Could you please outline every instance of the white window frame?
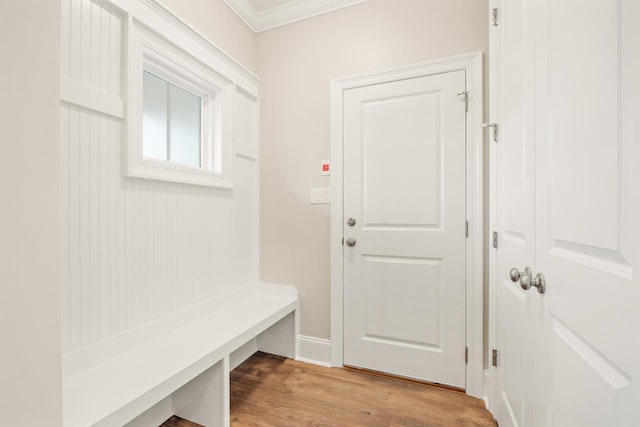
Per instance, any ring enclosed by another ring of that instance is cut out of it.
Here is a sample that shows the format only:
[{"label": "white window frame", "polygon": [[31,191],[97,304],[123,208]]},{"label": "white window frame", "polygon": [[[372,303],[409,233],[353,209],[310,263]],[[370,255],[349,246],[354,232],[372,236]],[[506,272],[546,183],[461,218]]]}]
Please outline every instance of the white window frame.
[{"label": "white window frame", "polygon": [[[184,183],[223,188],[232,188],[232,133],[233,83],[205,65],[189,54],[135,20],[133,20],[130,30],[127,96],[127,124],[128,133],[126,150],[125,171],[126,175],[132,177]],[[194,166],[143,156],[143,70],[145,70],[201,98],[201,166]]]}]

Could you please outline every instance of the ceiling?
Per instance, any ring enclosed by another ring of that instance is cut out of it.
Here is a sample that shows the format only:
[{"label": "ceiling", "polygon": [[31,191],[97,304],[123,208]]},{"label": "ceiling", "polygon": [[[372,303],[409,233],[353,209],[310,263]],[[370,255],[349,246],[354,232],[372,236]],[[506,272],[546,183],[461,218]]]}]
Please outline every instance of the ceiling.
[{"label": "ceiling", "polygon": [[227,5],[256,33],[279,27],[285,25],[350,6],[368,1],[369,0],[223,0]]},{"label": "ceiling", "polygon": [[272,9],[285,4],[296,0],[249,0],[250,3],[257,12],[264,12],[265,10]]}]

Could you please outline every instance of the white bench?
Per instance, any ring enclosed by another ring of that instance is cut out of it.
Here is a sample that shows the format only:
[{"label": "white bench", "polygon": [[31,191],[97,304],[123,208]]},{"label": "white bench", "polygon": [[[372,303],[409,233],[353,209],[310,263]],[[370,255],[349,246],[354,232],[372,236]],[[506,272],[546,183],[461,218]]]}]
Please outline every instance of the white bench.
[{"label": "white bench", "polygon": [[78,352],[64,356],[64,427],[113,426],[157,426],[168,417],[174,414],[209,427],[229,425],[229,372],[257,350],[292,358],[296,357],[296,349],[298,296],[295,287],[267,284],[258,284],[202,304],[183,313],[179,313]]}]

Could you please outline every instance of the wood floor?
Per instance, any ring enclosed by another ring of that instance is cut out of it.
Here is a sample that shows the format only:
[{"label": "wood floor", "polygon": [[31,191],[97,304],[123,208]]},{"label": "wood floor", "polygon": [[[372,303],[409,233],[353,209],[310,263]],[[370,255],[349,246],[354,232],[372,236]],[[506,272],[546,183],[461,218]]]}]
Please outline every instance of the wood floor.
[{"label": "wood floor", "polygon": [[[345,369],[320,367],[258,352],[231,373],[231,425],[235,427],[254,426],[364,426],[368,427],[387,426],[391,427],[406,426],[497,426],[496,422],[480,400],[456,391]],[[193,427],[198,425],[174,417],[161,427]]]}]

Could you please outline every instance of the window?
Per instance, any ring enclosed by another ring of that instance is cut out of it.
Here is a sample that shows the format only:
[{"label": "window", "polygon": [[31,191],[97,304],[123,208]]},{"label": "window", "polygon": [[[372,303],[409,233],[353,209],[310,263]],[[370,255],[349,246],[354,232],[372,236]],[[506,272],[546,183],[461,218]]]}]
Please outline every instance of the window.
[{"label": "window", "polygon": [[202,149],[201,136],[201,109],[202,99],[198,96],[171,83],[145,70],[143,80],[143,156],[192,166],[201,167],[201,153]]},{"label": "window", "polygon": [[231,188],[231,145],[233,83],[216,72],[183,50],[173,46],[171,42],[134,24],[134,46],[131,50],[129,76],[127,91],[128,103],[127,176],[226,188]]}]

